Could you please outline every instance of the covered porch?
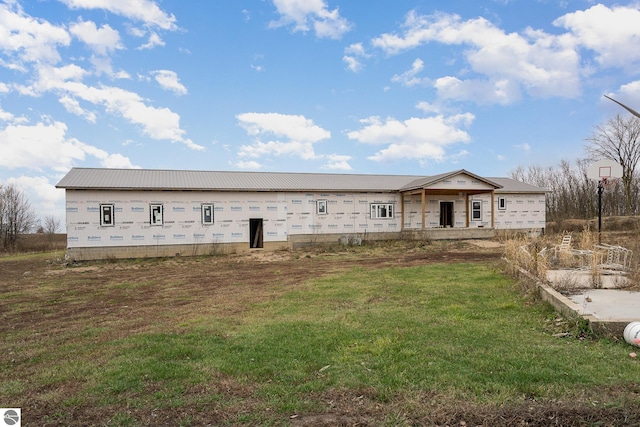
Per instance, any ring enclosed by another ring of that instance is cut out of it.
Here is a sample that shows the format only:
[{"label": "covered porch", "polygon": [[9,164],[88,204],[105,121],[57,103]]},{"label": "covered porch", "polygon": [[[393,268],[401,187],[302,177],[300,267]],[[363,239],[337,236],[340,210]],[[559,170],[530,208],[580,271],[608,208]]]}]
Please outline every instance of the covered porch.
[{"label": "covered porch", "polygon": [[[463,170],[414,181],[401,190],[401,232],[412,231],[422,231],[438,229],[494,229],[495,223],[495,191],[500,185]],[[439,236],[436,231],[432,238]]]}]

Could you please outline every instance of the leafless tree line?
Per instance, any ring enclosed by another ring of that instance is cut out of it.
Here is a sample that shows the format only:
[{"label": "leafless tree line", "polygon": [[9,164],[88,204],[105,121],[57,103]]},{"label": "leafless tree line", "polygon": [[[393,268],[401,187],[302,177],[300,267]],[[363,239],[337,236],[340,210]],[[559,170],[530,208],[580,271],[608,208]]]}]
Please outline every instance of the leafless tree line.
[{"label": "leafless tree line", "polygon": [[60,221],[52,215],[44,217],[41,223],[38,219],[29,202],[26,196],[16,185],[12,184],[4,185],[0,184],[0,250],[11,250],[15,248],[21,235],[35,231],[52,235],[60,228]]},{"label": "leafless tree line", "polygon": [[[564,159],[555,167],[530,166],[526,168],[519,167],[509,173],[511,178],[548,189],[546,208],[546,215],[547,221],[558,222],[565,219],[592,219],[598,216],[598,182],[587,178],[587,168],[593,162],[588,159],[579,159],[573,163]],[[634,174],[629,187],[630,203],[627,207],[627,192],[621,179],[615,186],[605,186],[602,196],[602,216],[636,215],[640,214],[640,207],[637,200],[640,195],[640,179]]]},{"label": "leafless tree line", "polygon": [[627,116],[618,115],[603,124],[596,126],[594,131],[586,140],[586,157],[575,161],[562,160],[557,166],[550,167],[530,166],[526,168],[518,167],[509,174],[512,178],[548,189],[546,220],[557,222],[568,218],[589,219],[598,216],[598,182],[588,178],[587,171],[589,165],[598,160],[606,159],[614,161],[622,166],[622,177],[616,185],[605,186],[602,196],[602,212],[603,216],[636,215],[640,214],[640,178],[636,170],[640,157],[640,118],[631,115]]}]

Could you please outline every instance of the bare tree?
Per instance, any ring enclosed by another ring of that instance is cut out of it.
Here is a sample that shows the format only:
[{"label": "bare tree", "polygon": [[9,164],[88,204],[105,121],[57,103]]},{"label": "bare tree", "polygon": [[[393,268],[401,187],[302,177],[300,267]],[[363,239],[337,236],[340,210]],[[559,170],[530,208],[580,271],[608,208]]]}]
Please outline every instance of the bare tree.
[{"label": "bare tree", "polygon": [[55,234],[60,228],[60,224],[61,224],[59,219],[52,215],[48,215],[44,217],[42,228],[43,228],[43,232],[47,234]]},{"label": "bare tree", "polygon": [[633,196],[634,190],[634,176],[640,157],[640,118],[633,116],[623,116],[617,115],[604,124],[598,125],[592,135],[586,139],[589,143],[586,148],[589,155],[592,160],[608,159],[617,162],[622,166],[623,172],[621,179],[623,184],[625,199],[625,214],[630,215],[637,210],[636,201]]},{"label": "bare tree", "polygon": [[[597,215],[597,184],[588,178],[587,171],[590,162],[586,159],[578,159],[573,163],[567,160],[563,160],[555,167],[542,167],[530,164],[526,169],[520,166],[509,173],[511,178],[547,189],[546,202],[546,216],[549,221],[559,222],[569,218],[589,219]],[[605,195],[603,212],[608,215],[621,215],[624,209],[624,197],[619,185],[606,191]],[[637,179],[633,182],[634,196],[637,195],[638,184]]]},{"label": "bare tree", "polygon": [[32,210],[29,202],[24,193],[13,184],[4,186],[0,186],[0,242],[5,250],[14,248],[20,235],[31,231],[37,222],[35,214]]},{"label": "bare tree", "polygon": [[41,226],[42,232],[46,234],[48,242],[50,246],[53,244],[55,234],[60,228],[60,220],[52,215],[48,215],[44,217],[43,222]]}]

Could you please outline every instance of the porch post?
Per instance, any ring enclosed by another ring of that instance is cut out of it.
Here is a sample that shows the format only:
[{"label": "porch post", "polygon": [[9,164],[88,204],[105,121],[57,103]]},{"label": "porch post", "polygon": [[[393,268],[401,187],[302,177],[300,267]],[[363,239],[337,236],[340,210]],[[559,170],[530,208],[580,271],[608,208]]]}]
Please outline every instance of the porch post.
[{"label": "porch post", "polygon": [[471,210],[469,206],[469,197],[468,193],[465,192],[465,208],[466,216],[466,228],[469,228],[470,224],[470,218]]},{"label": "porch post", "polygon": [[421,197],[423,198],[421,199],[422,205],[422,229],[425,229],[426,227],[426,223],[425,225],[426,219],[425,215],[426,201],[426,188],[425,190],[423,187]]}]

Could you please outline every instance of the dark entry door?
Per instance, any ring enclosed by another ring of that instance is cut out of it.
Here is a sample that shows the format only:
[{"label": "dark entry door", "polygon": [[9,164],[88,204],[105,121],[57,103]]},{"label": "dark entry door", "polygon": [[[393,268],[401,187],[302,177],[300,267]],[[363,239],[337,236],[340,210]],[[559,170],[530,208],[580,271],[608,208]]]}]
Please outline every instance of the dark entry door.
[{"label": "dark entry door", "polygon": [[453,227],[453,210],[454,202],[440,202],[440,227]]},{"label": "dark entry door", "polygon": [[250,248],[263,248],[263,219],[261,218],[259,219],[250,219]]}]

